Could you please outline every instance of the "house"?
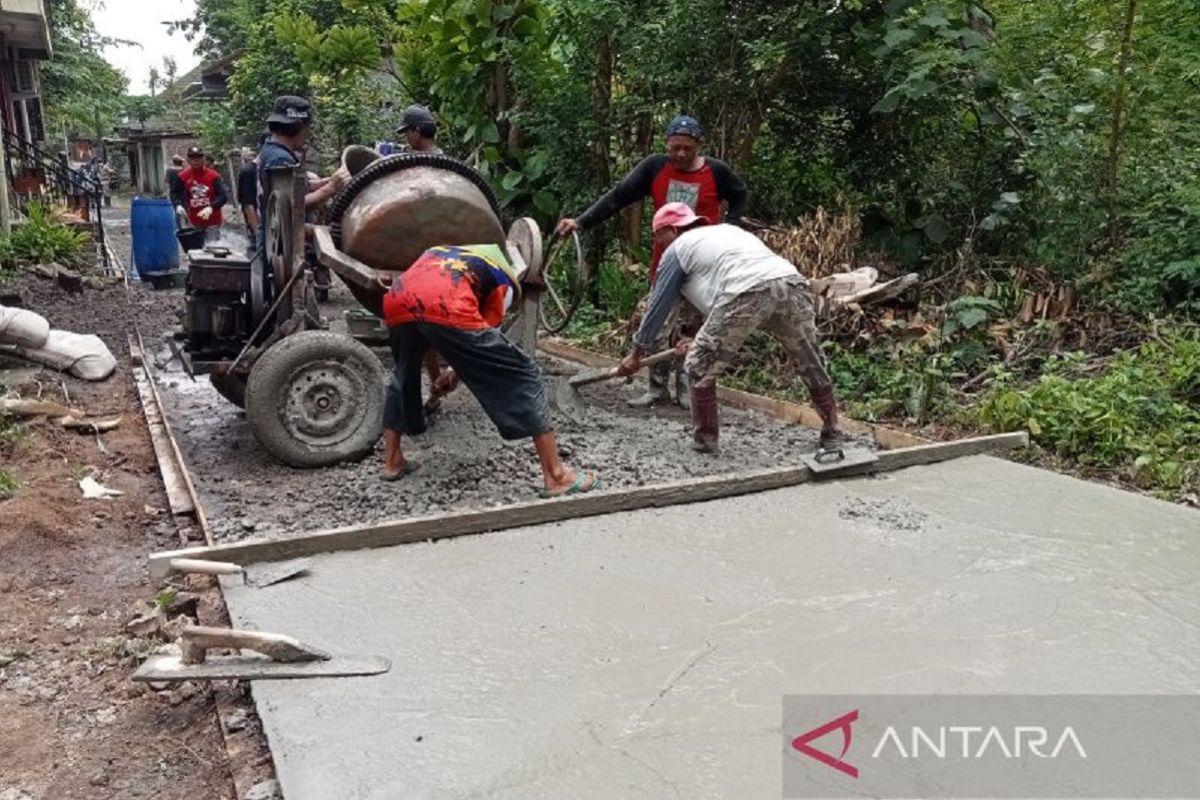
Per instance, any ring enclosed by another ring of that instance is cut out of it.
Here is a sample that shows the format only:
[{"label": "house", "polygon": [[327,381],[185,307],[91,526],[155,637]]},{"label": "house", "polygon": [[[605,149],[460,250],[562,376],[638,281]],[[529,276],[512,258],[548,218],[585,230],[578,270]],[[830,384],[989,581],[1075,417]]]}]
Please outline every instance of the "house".
[{"label": "house", "polygon": [[51,55],[50,33],[45,0],[0,0],[0,98],[4,131],[26,142],[39,142],[45,139],[38,71],[40,61],[48,60]]},{"label": "house", "polygon": [[119,140],[125,145],[130,184],[137,194],[165,196],[168,192],[166,181],[166,171],[174,156],[185,156],[188,148],[200,143],[197,135],[186,123],[155,118],[150,118],[143,121],[133,120],[118,124],[116,128]]},{"label": "house", "polygon": [[201,65],[197,70],[187,76],[190,80],[182,89],[182,97],[184,101],[227,100],[230,96],[228,82],[233,72],[233,66],[244,51],[239,51],[218,60]]}]

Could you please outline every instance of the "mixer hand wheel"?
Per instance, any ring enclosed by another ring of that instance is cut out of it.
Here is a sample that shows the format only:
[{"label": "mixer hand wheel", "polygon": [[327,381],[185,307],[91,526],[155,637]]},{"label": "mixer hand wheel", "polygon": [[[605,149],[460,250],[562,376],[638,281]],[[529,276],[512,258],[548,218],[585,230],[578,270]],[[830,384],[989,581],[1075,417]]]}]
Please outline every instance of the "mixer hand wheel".
[{"label": "mixer hand wheel", "polygon": [[574,258],[561,258],[568,245],[568,240],[554,235],[546,248],[547,255],[543,273],[545,289],[539,309],[539,319],[544,330],[552,334],[558,334],[566,328],[582,302],[588,281],[587,269],[578,233],[572,233],[570,241],[574,247]]},{"label": "mixer hand wheel", "polygon": [[273,279],[275,294],[283,291],[290,279],[292,267],[294,263],[293,242],[291,236],[291,219],[293,211],[290,196],[276,192],[269,196],[266,212],[267,216],[267,240],[265,244],[265,259]]}]

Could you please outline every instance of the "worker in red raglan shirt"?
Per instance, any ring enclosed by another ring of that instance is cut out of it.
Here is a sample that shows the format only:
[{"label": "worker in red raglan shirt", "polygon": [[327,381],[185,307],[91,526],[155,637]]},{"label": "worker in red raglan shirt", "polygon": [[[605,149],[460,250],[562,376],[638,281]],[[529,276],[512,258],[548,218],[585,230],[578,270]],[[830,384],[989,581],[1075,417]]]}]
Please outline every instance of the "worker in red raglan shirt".
[{"label": "worker in red raglan shirt", "polygon": [[192,226],[204,230],[206,234],[206,241],[213,241],[218,238],[223,219],[222,209],[228,200],[228,194],[220,173],[206,164],[204,151],[199,146],[192,146],[187,153],[188,167],[179,174],[179,182],[181,186],[182,202],[187,218]]},{"label": "worker in red raglan shirt", "polygon": [[507,339],[500,329],[506,312],[514,304],[519,307],[520,279],[500,247],[493,244],[431,247],[395,279],[383,302],[383,315],[387,325],[394,362],[393,376],[387,387],[384,415],[385,455],[382,478],[394,482],[418,468],[403,455],[401,437],[423,434],[427,426],[421,399],[423,362],[429,349],[436,349],[451,367],[434,388],[443,394],[453,391],[460,381],[472,392],[505,441],[532,438],[543,475],[542,496],[547,498],[586,493],[597,487],[596,477],[586,471],[569,469],[561,461],[540,370],[536,362]]},{"label": "worker in red raglan shirt", "polygon": [[[691,116],[680,115],[672,119],[666,130],[666,153],[652,155],[644,159],[614,188],[599,199],[578,218],[565,218],[559,222],[556,232],[561,236],[594,228],[625,208],[648,197],[652,199],[654,212],[670,202],[684,202],[698,215],[716,223],[724,222],[739,224],[746,207],[748,191],[745,183],[728,165],[717,159],[699,155],[704,132],[699,122]],[[683,385],[682,361],[675,363],[660,363],[650,370],[648,392],[628,403],[631,407],[642,408],[670,401],[669,379],[673,369],[677,377],[676,397],[679,404],[688,407],[689,393]],[[669,334],[675,326],[673,318],[663,326],[664,335],[655,344],[660,351],[669,346]],[[662,250],[655,244],[651,262],[650,283],[654,283]]]}]

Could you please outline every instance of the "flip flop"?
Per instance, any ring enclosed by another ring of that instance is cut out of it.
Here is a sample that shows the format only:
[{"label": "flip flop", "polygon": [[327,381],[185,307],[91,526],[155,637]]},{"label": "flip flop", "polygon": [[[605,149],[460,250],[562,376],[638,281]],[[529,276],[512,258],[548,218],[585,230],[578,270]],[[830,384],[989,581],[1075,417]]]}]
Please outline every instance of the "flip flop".
[{"label": "flip flop", "polygon": [[386,482],[394,482],[399,480],[418,471],[421,467],[420,463],[409,460],[407,460],[404,468],[401,472],[390,475],[384,472],[381,476],[382,480]]},{"label": "flip flop", "polygon": [[573,495],[585,494],[599,487],[599,479],[594,475],[585,471],[580,471],[577,475],[576,479],[572,485],[563,491],[557,492],[552,492],[544,488],[540,489],[538,493],[540,498],[545,499],[551,499]]}]

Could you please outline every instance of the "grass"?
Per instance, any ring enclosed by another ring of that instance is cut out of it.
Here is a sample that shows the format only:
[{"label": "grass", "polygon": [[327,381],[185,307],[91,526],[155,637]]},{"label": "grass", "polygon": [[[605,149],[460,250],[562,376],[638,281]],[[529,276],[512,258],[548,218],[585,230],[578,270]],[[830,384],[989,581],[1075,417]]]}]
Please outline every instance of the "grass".
[{"label": "grass", "polygon": [[8,470],[0,468],[0,501],[8,499],[14,495],[18,486],[16,480]]},{"label": "grass", "polygon": [[[23,435],[23,430],[10,415],[0,413],[0,455],[7,455]],[[15,494],[18,484],[12,472],[0,466],[0,501],[8,499]]]}]

